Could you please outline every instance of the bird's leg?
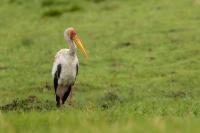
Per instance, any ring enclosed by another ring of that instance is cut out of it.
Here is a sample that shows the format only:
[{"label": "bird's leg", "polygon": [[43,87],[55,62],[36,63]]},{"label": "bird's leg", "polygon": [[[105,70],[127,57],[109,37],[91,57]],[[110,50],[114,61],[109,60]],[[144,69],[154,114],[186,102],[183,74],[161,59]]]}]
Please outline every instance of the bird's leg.
[{"label": "bird's leg", "polygon": [[73,96],[74,90],[73,92],[74,88],[72,85],[70,95],[69,97],[68,104],[73,107],[74,105]]},{"label": "bird's leg", "polygon": [[60,98],[60,104],[63,105],[65,103],[62,101],[64,94],[64,87],[65,86],[61,85]]},{"label": "bird's leg", "polygon": [[61,86],[59,84],[58,86],[55,93],[56,95],[56,99],[57,105],[56,103],[57,107],[60,107],[61,103],[60,102],[60,94],[59,96],[60,88]]},{"label": "bird's leg", "polygon": [[67,87],[67,91],[63,94],[62,100],[63,105],[64,104],[69,95],[71,91],[71,85]]},{"label": "bird's leg", "polygon": [[63,104],[62,100],[63,86],[64,85],[59,85],[57,89],[56,95],[57,107],[59,107]]},{"label": "bird's leg", "polygon": [[60,98],[56,93],[56,99],[57,105],[56,103],[57,107],[60,107]]}]

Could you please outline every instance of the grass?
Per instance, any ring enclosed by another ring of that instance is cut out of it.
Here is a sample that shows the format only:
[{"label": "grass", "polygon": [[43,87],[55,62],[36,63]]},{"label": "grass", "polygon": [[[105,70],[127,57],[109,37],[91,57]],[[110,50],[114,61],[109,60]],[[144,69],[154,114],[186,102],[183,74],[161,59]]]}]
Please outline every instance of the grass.
[{"label": "grass", "polygon": [[[200,0],[182,0],[176,1],[164,0],[160,1],[156,0],[147,1],[135,0],[118,1],[110,0],[77,0],[73,1],[55,0],[35,0],[31,1],[19,0],[2,0],[0,3],[0,14],[1,18],[0,23],[0,97],[0,106],[5,108],[0,113],[0,132],[7,132],[11,133],[22,132],[111,132],[198,132],[200,119],[200,76],[199,64],[200,56],[199,33],[200,19],[199,14],[200,8]],[[60,49],[68,46],[62,36],[64,29],[71,26],[75,27],[80,37],[89,53],[89,59],[85,60],[78,50],[80,69],[75,88],[75,94],[76,106],[72,109],[66,105],[61,109],[55,109],[55,100],[51,74],[51,69],[55,53]],[[11,106],[15,104],[14,109],[6,108]]]}]

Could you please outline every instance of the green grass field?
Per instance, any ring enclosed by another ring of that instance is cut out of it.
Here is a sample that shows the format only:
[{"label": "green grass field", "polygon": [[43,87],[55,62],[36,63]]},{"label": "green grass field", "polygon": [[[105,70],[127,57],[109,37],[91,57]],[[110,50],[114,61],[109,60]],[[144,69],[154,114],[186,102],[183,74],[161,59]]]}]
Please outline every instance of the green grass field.
[{"label": "green grass field", "polygon": [[[200,114],[200,19],[200,0],[179,0],[175,1],[169,0],[75,0],[71,1],[67,0],[0,0],[0,7],[0,107],[0,133],[12,133],[47,132],[51,133],[64,132],[77,132],[94,133],[111,132],[115,133],[136,132],[199,132]],[[89,53],[89,59],[85,60],[78,50],[78,55],[80,63],[80,68],[78,77],[75,86],[75,108],[70,107],[66,104],[63,108],[57,109],[55,99],[51,73],[51,69],[55,54],[59,49],[68,47],[63,37],[63,33],[66,28],[73,26],[77,31]]]}]

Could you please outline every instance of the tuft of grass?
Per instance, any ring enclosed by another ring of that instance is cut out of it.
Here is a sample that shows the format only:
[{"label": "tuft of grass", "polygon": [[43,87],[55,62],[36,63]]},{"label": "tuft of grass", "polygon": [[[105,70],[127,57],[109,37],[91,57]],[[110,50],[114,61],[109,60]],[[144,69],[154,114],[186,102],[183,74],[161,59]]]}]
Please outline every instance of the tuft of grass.
[{"label": "tuft of grass", "polygon": [[119,44],[114,48],[118,48],[116,49],[131,47],[129,46],[134,45],[130,42],[124,42]]},{"label": "tuft of grass", "polygon": [[18,98],[13,100],[11,103],[1,106],[0,105],[0,110],[5,111],[3,112],[16,111],[20,112],[35,111],[39,111],[50,110],[54,109],[55,105],[51,102],[47,100],[43,101],[39,99],[35,96],[30,96],[24,99],[18,99]]},{"label": "tuft of grass", "polygon": [[64,12],[76,12],[84,10],[83,9],[81,6],[77,5],[72,5],[67,8],[65,9],[59,9],[61,10],[57,9],[49,9],[49,10],[44,12],[42,15],[42,17],[57,17],[61,16]]},{"label": "tuft of grass", "polygon": [[100,100],[100,105],[102,109],[108,109],[112,107],[117,104],[121,103],[125,100],[123,98],[118,95],[115,91],[111,90],[109,90],[109,91],[104,94],[104,95]]},{"label": "tuft of grass", "polygon": [[81,6],[77,5],[72,5],[68,10],[68,12],[73,12],[82,11],[83,9]]},{"label": "tuft of grass", "polygon": [[22,0],[8,0],[8,3],[11,4],[15,4],[22,5],[24,1]]},{"label": "tuft of grass", "polygon": [[15,3],[17,1],[15,0],[8,0],[8,3]]},{"label": "tuft of grass", "polygon": [[174,91],[170,92],[166,93],[168,92],[163,92],[163,96],[176,99],[182,98],[186,98],[187,96],[191,97],[191,94],[188,92],[186,92],[182,90],[177,90],[179,91]]},{"label": "tuft of grass", "polygon": [[58,17],[62,15],[64,13],[61,11],[56,9],[52,9],[50,10],[49,10],[43,13],[42,17]]},{"label": "tuft of grass", "polygon": [[42,7],[46,7],[51,6],[55,4],[55,1],[53,0],[43,0],[41,3]]},{"label": "tuft of grass", "polygon": [[30,38],[22,38],[21,42],[23,46],[29,46],[33,44],[34,43],[32,39]]},{"label": "tuft of grass", "polygon": [[66,0],[61,1],[53,0],[44,0],[41,2],[41,6],[44,7],[58,6],[65,6],[65,7],[69,5],[70,5],[70,1],[64,1]]},{"label": "tuft of grass", "polygon": [[107,0],[87,0],[95,3],[105,2]]}]

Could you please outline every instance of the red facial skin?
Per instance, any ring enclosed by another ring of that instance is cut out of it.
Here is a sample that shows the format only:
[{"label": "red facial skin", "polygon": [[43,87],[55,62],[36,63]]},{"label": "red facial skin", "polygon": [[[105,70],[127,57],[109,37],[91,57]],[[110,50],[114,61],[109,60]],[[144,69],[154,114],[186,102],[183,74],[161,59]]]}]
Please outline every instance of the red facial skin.
[{"label": "red facial skin", "polygon": [[70,39],[73,39],[76,35],[76,34],[75,30],[71,30],[69,33]]}]

